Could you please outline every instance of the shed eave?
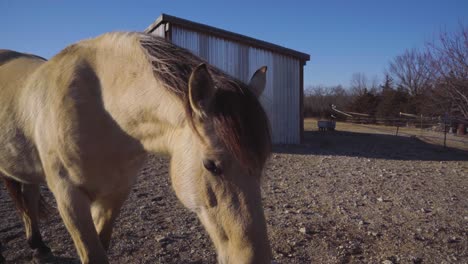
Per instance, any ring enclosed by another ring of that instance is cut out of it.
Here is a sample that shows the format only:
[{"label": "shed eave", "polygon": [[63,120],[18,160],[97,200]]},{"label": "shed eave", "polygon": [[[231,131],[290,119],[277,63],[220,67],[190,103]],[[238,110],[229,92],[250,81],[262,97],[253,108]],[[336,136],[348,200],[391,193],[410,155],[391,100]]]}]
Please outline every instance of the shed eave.
[{"label": "shed eave", "polygon": [[154,31],[154,29],[164,23],[168,23],[172,24],[193,30],[214,35],[232,40],[252,46],[268,50],[293,57],[303,62],[304,66],[310,59],[310,55],[274,44],[264,41],[256,39],[243,35],[221,29],[187,20],[173,16],[169,15],[163,13],[149,26],[143,31],[146,33],[150,33]]}]

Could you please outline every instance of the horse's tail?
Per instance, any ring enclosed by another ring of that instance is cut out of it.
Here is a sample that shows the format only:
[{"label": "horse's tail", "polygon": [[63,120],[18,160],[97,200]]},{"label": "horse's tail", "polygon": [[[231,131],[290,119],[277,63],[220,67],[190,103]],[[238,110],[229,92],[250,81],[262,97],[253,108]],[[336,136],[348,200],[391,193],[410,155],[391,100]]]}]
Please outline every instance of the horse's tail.
[{"label": "horse's tail", "polygon": [[[12,179],[0,176],[4,182],[4,184],[11,198],[17,209],[21,214],[24,213],[28,214],[28,210],[26,205],[22,191],[21,183]],[[39,218],[46,218],[48,214],[49,210],[49,208],[45,200],[42,195],[40,195],[39,204]]]}]

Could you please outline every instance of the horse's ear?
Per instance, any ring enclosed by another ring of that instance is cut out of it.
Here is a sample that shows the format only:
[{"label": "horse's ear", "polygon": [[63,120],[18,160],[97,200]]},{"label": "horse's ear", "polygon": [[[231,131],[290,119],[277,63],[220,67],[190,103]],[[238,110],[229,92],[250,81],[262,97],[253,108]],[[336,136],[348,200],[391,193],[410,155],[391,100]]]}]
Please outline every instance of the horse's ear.
[{"label": "horse's ear", "polygon": [[195,68],[192,72],[189,79],[189,97],[190,105],[193,111],[197,115],[201,118],[205,117],[209,111],[215,92],[215,88],[214,83],[210,74],[208,71],[206,64],[202,63]]},{"label": "horse's ear", "polygon": [[266,82],[266,78],[267,66],[262,66],[264,67],[259,68],[253,75],[251,79],[250,78],[249,86],[254,94],[255,94],[257,98],[262,94],[265,88]]}]

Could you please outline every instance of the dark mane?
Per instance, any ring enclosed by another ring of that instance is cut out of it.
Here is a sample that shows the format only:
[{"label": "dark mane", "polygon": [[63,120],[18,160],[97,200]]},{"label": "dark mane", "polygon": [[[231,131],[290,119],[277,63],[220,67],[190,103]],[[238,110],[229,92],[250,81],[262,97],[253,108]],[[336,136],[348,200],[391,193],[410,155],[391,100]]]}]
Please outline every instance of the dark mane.
[{"label": "dark mane", "polygon": [[[246,84],[226,74],[213,66],[208,66],[217,90],[215,96],[212,118],[217,136],[243,167],[249,170],[262,168],[271,151],[271,143],[270,126],[266,113],[257,98],[250,90]],[[190,52],[171,43],[162,38],[150,35],[140,34],[140,43],[153,67],[154,76],[163,83],[166,88],[178,96],[185,105],[188,119],[193,123],[193,117],[188,98],[188,81],[192,70],[204,61]]]}]

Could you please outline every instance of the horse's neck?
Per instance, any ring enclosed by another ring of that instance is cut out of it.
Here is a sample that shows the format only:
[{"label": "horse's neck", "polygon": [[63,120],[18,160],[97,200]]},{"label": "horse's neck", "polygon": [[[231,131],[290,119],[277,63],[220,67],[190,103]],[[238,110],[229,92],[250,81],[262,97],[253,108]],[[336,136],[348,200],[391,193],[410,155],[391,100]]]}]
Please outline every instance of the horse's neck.
[{"label": "horse's neck", "polygon": [[145,150],[156,153],[170,153],[171,142],[174,136],[184,123],[185,115],[181,102],[171,93],[154,79],[152,74],[148,76],[144,73],[138,73],[140,76],[132,81],[122,80],[117,81],[113,80],[111,84],[103,86],[103,97],[105,106],[109,112],[125,132],[142,143]]},{"label": "horse's neck", "polygon": [[114,38],[111,35],[81,43],[80,54],[88,60],[99,81],[103,103],[106,110],[126,134],[141,142],[145,150],[152,152],[170,152],[170,140],[175,131],[183,125],[185,117],[185,112],[181,102],[174,94],[170,92],[155,79],[152,67],[139,45],[134,45],[137,40],[130,37]]}]

